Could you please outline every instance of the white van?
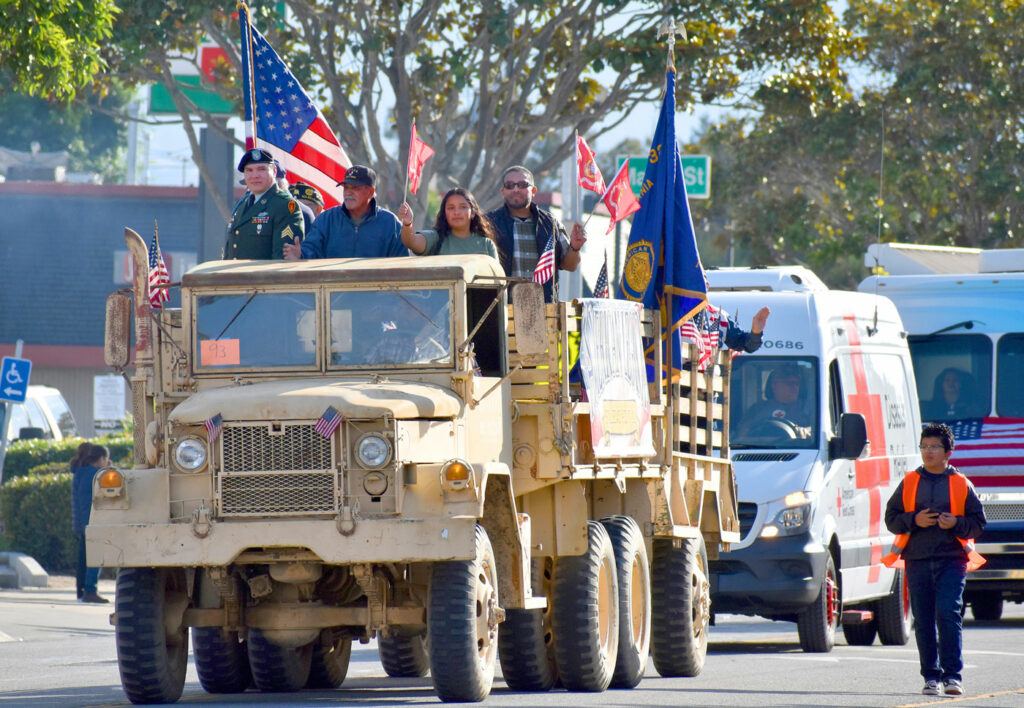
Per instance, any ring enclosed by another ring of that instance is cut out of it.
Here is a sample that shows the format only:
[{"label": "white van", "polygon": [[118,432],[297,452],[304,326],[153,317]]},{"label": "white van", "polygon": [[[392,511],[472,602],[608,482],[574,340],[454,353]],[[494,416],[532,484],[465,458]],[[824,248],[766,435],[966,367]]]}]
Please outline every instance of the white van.
[{"label": "white van", "polygon": [[[1024,297],[1024,249],[966,249],[916,246],[909,244],[881,244],[870,247],[866,263],[889,271],[889,275],[871,276],[859,285],[860,291],[883,294],[894,302],[909,333],[909,343],[917,380],[922,419],[950,424],[958,441],[950,462],[971,479],[984,506],[988,524],[975,546],[987,561],[983,567],[968,574],[964,598],[976,620],[999,620],[1006,600],[1024,603],[1024,319],[1021,314]],[[939,267],[956,272],[928,273],[928,268]]]},{"label": "white van", "polygon": [[734,357],[729,395],[730,421],[729,439],[737,482],[742,541],[710,564],[713,612],[761,616],[797,622],[801,647],[806,651],[830,651],[840,621],[849,644],[868,645],[878,636],[884,644],[905,644],[909,637],[910,615],[902,572],[883,567],[880,560],[894,539],[884,526],[884,506],[906,472],[918,466],[920,419],[912,366],[902,324],[891,301],[854,292],[831,291],[804,268],[710,269],[710,302],[732,314],[745,328],[762,305],[772,309],[760,350]]},{"label": "white van", "polygon": [[[8,442],[23,439],[40,438],[50,440],[60,440],[77,435],[76,423],[67,403],[58,389],[43,385],[28,385],[25,402],[18,404],[8,404],[7,408],[10,412],[11,420],[7,427]],[[0,409],[0,423],[3,423],[3,411]]]}]

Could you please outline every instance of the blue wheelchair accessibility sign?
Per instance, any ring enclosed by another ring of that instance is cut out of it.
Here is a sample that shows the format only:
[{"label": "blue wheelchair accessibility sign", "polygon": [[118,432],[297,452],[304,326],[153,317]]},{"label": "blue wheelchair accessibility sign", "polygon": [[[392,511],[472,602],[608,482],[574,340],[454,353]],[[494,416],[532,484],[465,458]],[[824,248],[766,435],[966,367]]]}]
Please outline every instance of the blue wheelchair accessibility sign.
[{"label": "blue wheelchair accessibility sign", "polygon": [[4,357],[0,366],[0,401],[8,401],[16,403],[23,403],[26,399],[31,369],[31,360],[12,357]]}]

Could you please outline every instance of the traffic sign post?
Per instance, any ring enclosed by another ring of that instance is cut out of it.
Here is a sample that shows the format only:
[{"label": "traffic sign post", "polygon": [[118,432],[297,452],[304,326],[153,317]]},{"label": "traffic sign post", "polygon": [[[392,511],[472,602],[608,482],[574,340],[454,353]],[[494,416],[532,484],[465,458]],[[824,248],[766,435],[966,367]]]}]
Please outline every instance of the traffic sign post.
[{"label": "traffic sign post", "polygon": [[[710,197],[711,166],[711,159],[709,155],[681,155],[680,158],[688,199],[706,199]],[[619,157],[617,164],[617,170],[627,158],[629,162],[628,172],[631,186],[635,194],[639,197],[642,192],[644,175],[647,167],[647,157],[631,157],[625,158]]]}]

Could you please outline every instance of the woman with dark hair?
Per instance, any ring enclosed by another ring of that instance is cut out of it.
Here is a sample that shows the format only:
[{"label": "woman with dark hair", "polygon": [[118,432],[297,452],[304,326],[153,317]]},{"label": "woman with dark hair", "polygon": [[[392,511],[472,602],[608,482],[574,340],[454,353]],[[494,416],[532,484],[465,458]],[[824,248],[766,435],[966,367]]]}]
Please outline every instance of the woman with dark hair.
[{"label": "woman with dark hair", "polygon": [[70,468],[73,475],[72,488],[72,525],[77,543],[76,588],[79,602],[92,603],[106,603],[110,601],[97,594],[99,568],[86,568],[85,529],[90,519],[93,480],[100,469],[110,466],[109,453],[106,447],[86,442],[79,446],[75,456],[70,463]]},{"label": "woman with dark hair", "polygon": [[935,379],[932,400],[923,403],[922,417],[926,420],[957,420],[967,418],[982,417],[985,413],[976,402],[976,392],[972,377],[967,372],[955,367],[947,367]]},{"label": "woman with dark hair", "polygon": [[457,187],[448,191],[443,198],[436,219],[434,229],[415,232],[413,228],[413,213],[408,203],[403,203],[398,212],[398,217],[402,224],[401,237],[404,245],[417,255],[459,255],[480,253],[499,259],[497,236],[492,224],[482,211],[473,195],[465,188]]}]

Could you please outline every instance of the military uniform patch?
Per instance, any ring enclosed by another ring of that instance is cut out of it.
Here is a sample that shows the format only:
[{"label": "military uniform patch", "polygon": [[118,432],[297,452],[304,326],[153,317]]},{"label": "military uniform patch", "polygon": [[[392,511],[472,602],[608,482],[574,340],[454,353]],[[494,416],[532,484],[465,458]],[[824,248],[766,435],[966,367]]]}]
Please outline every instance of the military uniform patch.
[{"label": "military uniform patch", "polygon": [[297,208],[297,204],[295,200],[289,200],[287,208],[288,208],[289,213],[294,213]]},{"label": "military uniform patch", "polygon": [[286,226],[281,233],[281,238],[285,240],[294,239],[294,234],[292,230],[291,226]]}]

